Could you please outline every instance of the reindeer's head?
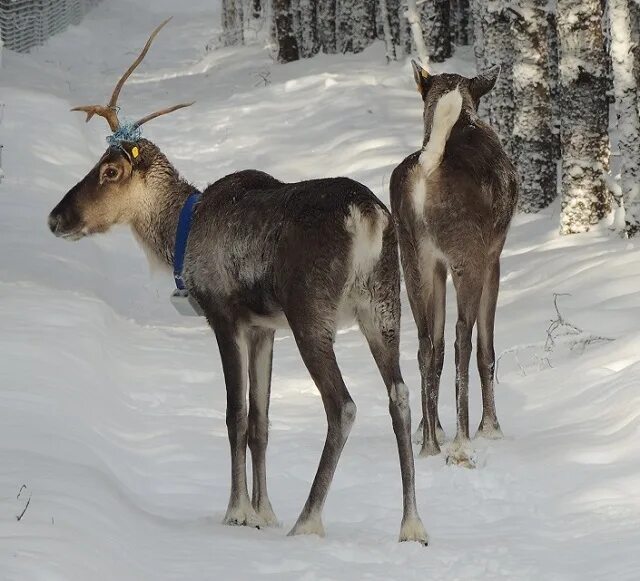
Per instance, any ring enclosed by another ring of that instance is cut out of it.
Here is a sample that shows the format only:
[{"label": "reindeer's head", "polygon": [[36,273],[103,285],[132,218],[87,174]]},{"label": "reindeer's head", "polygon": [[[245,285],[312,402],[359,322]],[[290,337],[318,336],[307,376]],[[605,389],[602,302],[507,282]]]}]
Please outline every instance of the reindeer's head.
[{"label": "reindeer's head", "polygon": [[444,73],[436,75],[431,75],[415,61],[412,61],[415,82],[424,102],[424,112],[425,128],[429,128],[435,107],[442,96],[457,89],[462,97],[461,117],[474,118],[479,105],[480,99],[494,87],[500,71],[500,65],[495,66],[472,78],[467,78],[461,75]]},{"label": "reindeer's head", "polygon": [[77,107],[71,110],[85,112],[87,122],[95,115],[105,118],[113,134],[110,140],[111,145],[90,172],[69,191],[49,215],[49,227],[56,236],[76,240],[90,234],[107,231],[114,224],[131,223],[145,204],[145,176],[153,156],[159,150],[148,141],[140,138],[140,126],[154,118],[193,104],[185,103],[154,112],[131,124],[121,125],[117,113],[117,100],[124,83],[144,58],[158,31],[171,19],[167,19],[153,31],[141,53],[119,80],[107,105],[94,105]]}]

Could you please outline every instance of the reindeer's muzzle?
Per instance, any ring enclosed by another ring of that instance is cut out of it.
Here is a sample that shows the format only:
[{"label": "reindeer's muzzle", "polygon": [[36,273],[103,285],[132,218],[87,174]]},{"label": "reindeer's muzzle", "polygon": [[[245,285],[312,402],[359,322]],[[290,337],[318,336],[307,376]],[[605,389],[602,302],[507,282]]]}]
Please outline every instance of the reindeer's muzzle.
[{"label": "reindeer's muzzle", "polygon": [[48,225],[53,234],[57,237],[73,240],[77,240],[83,237],[82,222],[80,217],[72,204],[64,204],[64,199],[50,214],[48,218]]}]

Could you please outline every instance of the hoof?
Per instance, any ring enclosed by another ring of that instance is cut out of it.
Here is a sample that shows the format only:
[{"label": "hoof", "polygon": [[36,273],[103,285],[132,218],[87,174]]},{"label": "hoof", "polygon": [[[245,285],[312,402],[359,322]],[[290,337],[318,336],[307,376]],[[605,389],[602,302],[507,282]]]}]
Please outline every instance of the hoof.
[{"label": "hoof", "polygon": [[447,455],[446,460],[446,465],[455,465],[471,469],[475,468],[477,464],[477,459],[475,453],[471,448],[468,442],[454,442]]},{"label": "hoof", "polygon": [[320,517],[310,517],[303,521],[298,520],[294,526],[288,534],[288,536],[307,535],[316,535],[320,537],[325,537],[325,530]]},{"label": "hoof", "polygon": [[399,542],[411,541],[418,542],[424,546],[428,546],[428,536],[422,523],[419,517],[414,517],[410,519],[403,520],[399,537]]},{"label": "hoof", "polygon": [[[414,433],[412,437],[413,443],[417,445],[422,445],[424,440],[423,433],[423,421],[421,420],[420,424]],[[444,431],[440,425],[436,429],[436,437],[438,444],[443,444],[446,440],[446,435]]]},{"label": "hoof", "polygon": [[423,457],[435,456],[439,455],[441,451],[440,447],[437,442],[430,442],[423,444],[418,456]]},{"label": "hoof", "polygon": [[270,527],[279,527],[280,523],[277,518],[270,504],[266,504],[268,505],[255,509],[258,517],[262,522],[261,526]]},{"label": "hoof", "polygon": [[234,507],[229,508],[223,520],[223,524],[231,526],[245,526],[259,528],[266,524],[260,516],[256,512],[251,505],[239,505]]},{"label": "hoof", "polygon": [[503,439],[504,436],[498,423],[492,424],[485,423],[481,422],[476,433],[476,438],[484,438],[490,440],[496,440]]}]

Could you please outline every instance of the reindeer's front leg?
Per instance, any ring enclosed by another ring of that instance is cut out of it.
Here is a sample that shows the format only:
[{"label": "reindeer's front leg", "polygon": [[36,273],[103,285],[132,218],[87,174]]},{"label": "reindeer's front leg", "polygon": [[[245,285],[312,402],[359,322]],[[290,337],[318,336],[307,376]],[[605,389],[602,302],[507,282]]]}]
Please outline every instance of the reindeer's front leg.
[{"label": "reindeer's front leg", "polygon": [[231,454],[231,490],[229,503],[224,520],[224,524],[257,526],[261,524],[249,498],[247,486],[246,463],[247,429],[248,425],[246,395],[248,353],[245,333],[232,321],[216,318],[212,323],[220,351],[226,386],[227,398],[226,420]]}]

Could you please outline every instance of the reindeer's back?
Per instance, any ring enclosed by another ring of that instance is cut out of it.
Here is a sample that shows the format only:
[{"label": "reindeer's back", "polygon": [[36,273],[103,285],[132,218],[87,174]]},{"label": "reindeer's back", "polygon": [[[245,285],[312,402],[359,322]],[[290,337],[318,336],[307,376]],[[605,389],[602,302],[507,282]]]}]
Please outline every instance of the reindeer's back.
[{"label": "reindeer's back", "polygon": [[391,208],[401,226],[417,222],[423,224],[432,237],[445,238],[464,229],[465,225],[477,230],[498,233],[506,232],[517,203],[518,187],[516,170],[503,149],[495,133],[485,124],[464,125],[456,123],[447,142],[441,163],[428,174],[424,173],[420,160],[421,151],[414,152],[395,168],[390,180]]},{"label": "reindeer's back", "polygon": [[309,281],[320,276],[340,286],[342,279],[348,276],[353,241],[362,232],[374,239],[382,239],[382,232],[390,222],[389,211],[366,186],[347,178],[331,178],[292,183],[283,183],[262,172],[248,170],[227,176],[208,187],[194,219],[187,263],[190,279],[200,288],[221,296],[234,295],[255,314],[266,315],[277,310],[283,299],[283,291],[301,283],[310,289],[316,288]]},{"label": "reindeer's back", "polygon": [[[463,202],[488,219],[495,232],[506,231],[516,208],[518,193],[518,178],[516,169],[503,148],[496,133],[488,125],[481,121],[468,124],[455,124],[446,145],[443,161],[439,169],[440,179],[449,184],[452,192],[459,192]],[[483,208],[490,209],[485,215]]]}]

